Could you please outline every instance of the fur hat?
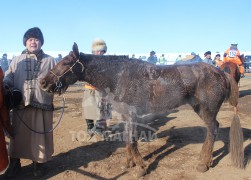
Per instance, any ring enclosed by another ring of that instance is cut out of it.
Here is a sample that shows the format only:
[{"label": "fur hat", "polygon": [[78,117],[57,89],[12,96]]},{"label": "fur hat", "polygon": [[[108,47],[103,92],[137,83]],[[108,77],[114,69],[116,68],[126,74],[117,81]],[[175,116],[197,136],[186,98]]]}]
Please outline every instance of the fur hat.
[{"label": "fur hat", "polygon": [[151,51],[150,54],[151,55],[155,55],[157,53],[155,51]]},{"label": "fur hat", "polygon": [[44,43],[44,40],[43,35],[41,31],[38,27],[34,27],[32,28],[27,30],[24,35],[23,38],[23,43],[25,47],[26,45],[26,41],[30,38],[35,38],[40,40],[41,41],[41,45],[45,44]]},{"label": "fur hat", "polygon": [[208,51],[204,53],[204,56],[211,55],[211,51]]},{"label": "fur hat", "polygon": [[104,51],[106,54],[107,50],[107,46],[105,41],[101,39],[95,39],[92,44],[92,51]]}]

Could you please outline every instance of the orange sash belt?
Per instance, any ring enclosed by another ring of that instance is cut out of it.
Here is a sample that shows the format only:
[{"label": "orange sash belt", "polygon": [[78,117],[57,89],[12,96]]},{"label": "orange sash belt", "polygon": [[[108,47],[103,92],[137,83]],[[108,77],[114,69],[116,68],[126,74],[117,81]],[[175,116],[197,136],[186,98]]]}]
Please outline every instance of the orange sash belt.
[{"label": "orange sash belt", "polygon": [[95,90],[97,89],[93,86],[89,84],[85,84],[85,88],[93,90]]}]

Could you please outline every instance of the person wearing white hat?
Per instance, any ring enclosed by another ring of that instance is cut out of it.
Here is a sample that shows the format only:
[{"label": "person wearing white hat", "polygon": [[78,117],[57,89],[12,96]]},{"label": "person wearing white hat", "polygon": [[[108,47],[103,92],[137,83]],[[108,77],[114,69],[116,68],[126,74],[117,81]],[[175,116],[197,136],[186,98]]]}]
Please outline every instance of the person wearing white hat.
[{"label": "person wearing white hat", "polygon": [[[104,131],[105,131],[107,127],[106,122],[107,119],[111,119],[111,104],[105,96],[100,92],[96,90],[96,88],[89,84],[85,84],[85,88],[82,106],[83,110],[83,116],[86,121],[87,125],[87,130],[88,134],[92,137],[95,134],[103,138],[105,137]],[[106,42],[102,39],[95,39],[92,43],[91,50],[92,48],[92,54],[95,55],[104,55],[107,51],[107,47]],[[96,121],[95,125],[94,123],[95,119]],[[105,113],[103,112],[105,109]]]},{"label": "person wearing white hat", "polygon": [[92,54],[97,55],[102,55],[106,53],[107,51],[107,47],[106,42],[102,39],[95,39],[92,44]]}]

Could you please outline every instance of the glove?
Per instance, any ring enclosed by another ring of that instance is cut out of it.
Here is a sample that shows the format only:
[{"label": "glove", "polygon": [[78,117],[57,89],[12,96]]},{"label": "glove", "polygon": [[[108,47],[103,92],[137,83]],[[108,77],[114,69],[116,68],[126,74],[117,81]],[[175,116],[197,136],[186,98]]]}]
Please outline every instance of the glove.
[{"label": "glove", "polygon": [[10,93],[10,89],[8,85],[4,83],[3,84],[3,94],[4,96]]}]

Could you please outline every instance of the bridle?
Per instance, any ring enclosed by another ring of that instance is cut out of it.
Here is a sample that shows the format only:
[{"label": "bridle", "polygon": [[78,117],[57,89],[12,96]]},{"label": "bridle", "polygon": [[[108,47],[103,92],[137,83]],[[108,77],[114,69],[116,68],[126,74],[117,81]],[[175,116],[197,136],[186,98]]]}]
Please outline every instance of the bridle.
[{"label": "bridle", "polygon": [[57,75],[52,71],[50,70],[49,72],[53,74],[55,76],[56,76],[58,80],[57,81],[55,84],[56,84],[55,92],[60,91],[60,90],[62,86],[62,81],[61,83],[60,78],[64,76],[64,75],[70,71],[74,74],[75,74],[73,70],[73,68],[76,64],[80,64],[82,68],[81,72],[83,72],[84,68],[84,66],[80,61],[78,58],[77,61],[66,71],[61,75]]},{"label": "bridle", "polygon": [[[59,124],[61,122],[64,111],[65,100],[64,96],[62,101],[63,103],[62,108],[62,112],[58,121],[55,126],[51,129],[47,131],[42,132],[38,131],[37,131],[33,129],[24,122],[21,117],[18,113],[19,112],[15,111],[13,112],[16,113],[17,116],[24,125],[30,130],[35,133],[42,134],[50,133],[54,131]],[[68,70],[61,75],[57,75],[50,70],[49,72],[53,74],[53,75],[57,77],[58,81],[57,79],[55,91],[60,91],[60,90],[62,86],[62,81],[61,83],[60,78],[70,71],[74,74],[73,69],[73,68],[77,63],[81,65],[82,69],[81,71],[82,73],[84,69],[84,65],[80,62],[79,58]]]},{"label": "bridle", "polygon": [[[47,131],[42,132],[38,131],[37,131],[33,129],[25,123],[17,112],[16,110],[15,112],[17,116],[24,125],[30,130],[35,133],[41,134],[45,134],[53,132],[57,127],[61,121],[62,119],[62,117],[64,113],[65,99],[63,95],[63,98],[62,103],[63,101],[62,108],[62,112],[57,123],[56,123],[55,127],[54,127],[51,129]],[[61,83],[60,78],[66,74],[66,73],[70,71],[74,74],[73,70],[72,69],[78,62],[82,67],[81,73],[82,71],[83,73],[84,67],[82,63],[81,63],[79,59],[66,71],[66,72],[59,76],[54,73],[50,70],[49,72],[53,74],[53,75],[57,77],[58,81],[56,82],[56,86],[55,91],[60,91],[60,90],[62,86],[62,81]]]}]

